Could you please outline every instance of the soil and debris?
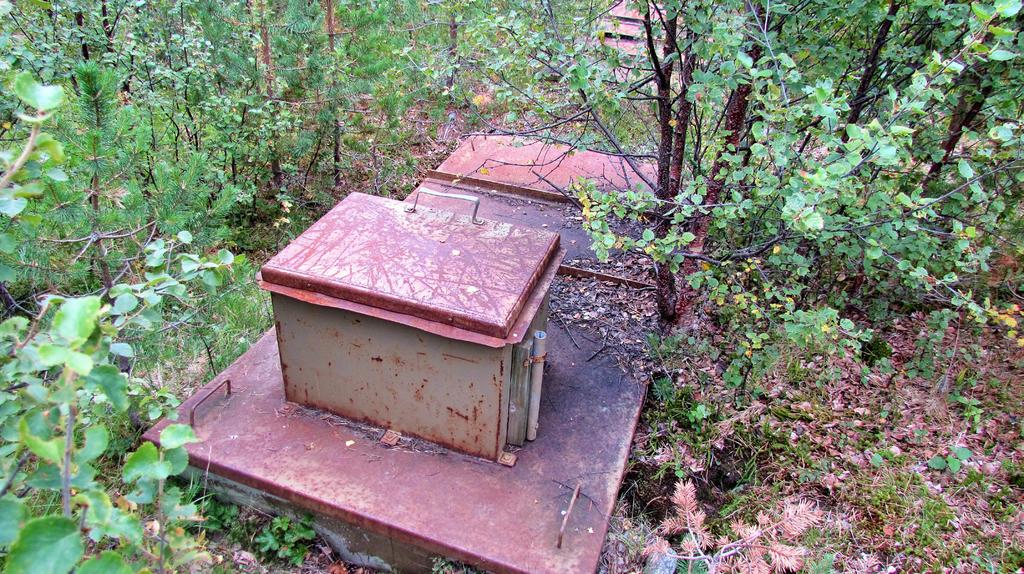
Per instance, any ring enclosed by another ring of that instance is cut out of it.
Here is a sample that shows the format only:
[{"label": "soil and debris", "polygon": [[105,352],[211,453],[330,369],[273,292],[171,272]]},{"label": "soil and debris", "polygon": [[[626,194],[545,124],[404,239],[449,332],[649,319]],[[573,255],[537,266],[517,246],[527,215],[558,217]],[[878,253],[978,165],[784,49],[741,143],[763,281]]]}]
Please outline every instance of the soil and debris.
[{"label": "soil and debris", "polygon": [[658,313],[653,291],[595,279],[558,276],[551,286],[551,319],[555,321],[569,333],[571,343],[579,345],[573,338],[582,337],[600,345],[595,355],[606,353],[614,358],[623,371],[631,374],[637,382],[646,383],[655,369],[655,364],[648,352],[647,335],[658,331]]}]

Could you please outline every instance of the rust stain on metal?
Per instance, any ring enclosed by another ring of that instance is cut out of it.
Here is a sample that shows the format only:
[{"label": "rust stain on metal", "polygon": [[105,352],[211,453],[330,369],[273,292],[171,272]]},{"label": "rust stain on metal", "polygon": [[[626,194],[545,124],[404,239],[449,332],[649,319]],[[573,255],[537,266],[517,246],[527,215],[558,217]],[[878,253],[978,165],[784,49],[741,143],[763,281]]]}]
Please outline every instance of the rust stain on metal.
[{"label": "rust stain on metal", "polygon": [[[500,192],[541,200],[559,203],[571,203],[570,198],[564,194],[531,187],[465,175],[458,175],[430,169],[427,173],[428,177],[443,182],[461,185],[469,185]],[[415,198],[415,193],[409,196]]]},{"label": "rust stain on metal", "polygon": [[230,396],[232,393],[231,379],[225,378],[215,386],[211,387],[201,398],[192,405],[188,412],[189,425],[195,427],[196,422],[195,413],[199,406],[212,396],[221,387],[226,386],[226,395]]},{"label": "rust stain on metal", "polygon": [[446,408],[450,415],[455,416],[465,421],[469,421],[471,417],[451,407],[446,407]]},{"label": "rust stain on metal", "polygon": [[489,221],[475,226],[464,216],[425,207],[408,214],[401,202],[353,192],[261,268],[262,287],[280,292],[275,286],[301,290],[501,338],[508,337],[535,286],[554,257],[560,252],[558,234],[503,222]]},{"label": "rust stain on metal", "polygon": [[[282,318],[279,351],[284,364],[285,396],[290,400],[324,409],[352,420],[377,425],[431,441],[447,447],[495,461],[503,444],[502,381],[491,378],[498,372],[505,353],[503,348],[494,348],[419,332],[379,319],[366,317],[358,329],[345,329],[338,340],[323,346],[318,335],[335,325],[348,323],[353,313],[339,309],[317,307],[275,293],[272,298],[275,313]],[[478,405],[484,405],[484,413],[475,419],[467,415]],[[354,350],[351,341],[361,341],[364,351]],[[463,418],[453,416],[449,408],[468,416]],[[415,358],[410,366],[399,357]],[[300,372],[294,365],[306,365],[306,372]]]},{"label": "rust stain on metal", "polygon": [[[444,185],[439,181],[428,180],[423,184],[436,188],[474,194],[480,198],[480,211],[483,217],[511,221],[524,225],[555,230],[562,236],[561,244],[567,251],[566,257],[573,259],[581,259],[592,255],[590,248],[591,239],[577,223],[568,221],[564,208],[542,202],[528,201],[521,201],[517,198],[493,193],[482,189],[451,185]],[[563,263],[559,265],[557,272],[560,275],[584,278],[592,278],[640,289],[649,289],[655,287],[652,283]],[[465,209],[461,206],[438,198],[424,197],[423,204],[441,209]]]}]

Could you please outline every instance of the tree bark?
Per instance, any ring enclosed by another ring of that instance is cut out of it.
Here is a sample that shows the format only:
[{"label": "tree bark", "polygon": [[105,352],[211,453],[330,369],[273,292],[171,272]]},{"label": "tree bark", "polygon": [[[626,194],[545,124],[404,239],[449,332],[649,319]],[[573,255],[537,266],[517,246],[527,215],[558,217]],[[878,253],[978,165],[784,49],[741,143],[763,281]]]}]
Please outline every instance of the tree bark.
[{"label": "tree bark", "polygon": [[[649,7],[644,14],[644,29],[649,61],[655,74],[656,96],[659,133],[659,142],[657,156],[657,177],[655,193],[658,198],[669,200],[673,196],[670,182],[671,162],[673,154],[673,113],[672,78],[675,62],[669,58],[676,50],[676,42],[678,14],[664,22],[665,38],[660,59],[654,43],[655,36]],[[676,291],[675,278],[667,264],[658,266],[656,297],[660,315],[667,320],[671,320],[676,304]],[[671,227],[667,221],[661,220],[654,230],[656,238],[664,238]]]},{"label": "tree bark", "polygon": [[84,23],[84,14],[80,10],[75,13],[75,21],[79,30],[82,34],[81,47],[81,52],[83,60],[88,61],[90,58],[90,52],[88,44],[85,38]]},{"label": "tree bark", "polygon": [[668,60],[675,48],[677,25],[677,16],[667,20],[664,25],[665,39],[660,60],[654,44],[654,34],[651,21],[650,9],[644,13],[644,25],[650,63],[655,73],[656,94],[659,132],[659,140],[657,159],[657,184],[656,195],[662,199],[670,198],[670,188],[669,181],[673,139],[672,116],[672,96],[671,91],[674,60]]},{"label": "tree bark", "polygon": [[671,165],[669,178],[671,190],[670,197],[674,197],[679,193],[682,175],[682,166],[684,161],[688,128],[692,112],[692,103],[685,97],[692,82],[695,60],[692,50],[688,47],[684,54],[681,64],[679,94],[674,127]]},{"label": "tree bark", "polygon": [[[273,86],[275,78],[269,34],[269,29],[265,19],[265,14],[261,13],[260,18],[260,36],[261,40],[260,55],[264,68],[265,90],[265,94],[268,100],[273,99]],[[283,176],[278,155],[273,142],[270,143],[271,156],[271,165],[272,181],[275,188],[279,188],[282,184],[283,180]]]},{"label": "tree bark", "polygon": [[[723,171],[727,166],[726,154],[734,152],[739,145],[746,119],[752,88],[750,82],[737,87],[730,99],[725,114],[724,128],[728,133],[724,146],[719,153],[707,178],[706,194],[704,200],[705,205],[719,203],[725,184]],[[689,246],[689,254],[696,255],[703,254],[711,219],[711,214],[697,214],[693,222],[691,232],[696,237]],[[684,282],[677,301],[675,317],[677,322],[690,314],[692,304],[697,294]],[[688,256],[683,262],[680,272],[682,279],[698,271],[698,258]],[[761,57],[761,47],[754,44],[749,53],[754,62]]]},{"label": "tree bark", "polygon": [[868,101],[867,94],[878,68],[880,52],[886,42],[891,28],[900,6],[897,0],[890,0],[889,8],[886,16],[880,25],[879,30],[871,49],[865,58],[864,69],[858,88],[851,102],[851,107],[847,122],[849,124],[856,124]]},{"label": "tree bark", "polygon": [[[332,115],[333,154],[332,173],[332,180],[335,186],[340,183],[340,165],[341,161],[340,146],[340,139],[341,133],[337,109],[337,105],[332,101],[331,105],[335,111]],[[335,37],[336,33],[335,22],[334,0],[324,0],[325,4],[326,19],[325,23],[329,49],[333,58],[335,50]],[[332,90],[331,98],[335,97],[334,90]]]},{"label": "tree bark", "polygon": [[944,166],[950,161],[965,130],[974,124],[987,98],[993,92],[993,84],[988,84],[980,90],[975,98],[968,98],[966,93],[962,96],[950,120],[947,136],[941,147],[944,152],[942,158],[932,163],[928,172],[921,182],[921,189],[925,190],[939,175]]},{"label": "tree bark", "polygon": [[454,7],[450,12],[448,26],[449,40],[448,53],[452,68],[446,83],[447,88],[450,90],[454,87],[457,71],[457,54],[458,24]]}]

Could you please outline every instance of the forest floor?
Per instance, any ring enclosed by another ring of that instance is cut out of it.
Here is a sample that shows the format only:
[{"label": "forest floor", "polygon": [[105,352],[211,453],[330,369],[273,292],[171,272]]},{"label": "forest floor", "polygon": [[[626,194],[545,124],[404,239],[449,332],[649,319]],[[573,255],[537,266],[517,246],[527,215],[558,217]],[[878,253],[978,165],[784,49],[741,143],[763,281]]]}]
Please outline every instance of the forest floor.
[{"label": "forest floor", "polygon": [[[931,376],[907,376],[927,328],[923,317],[912,316],[887,326],[882,336],[892,351],[892,369],[864,371],[852,354],[831,359],[781,356],[767,376],[743,391],[722,381],[722,364],[701,353],[682,348],[662,358],[635,441],[631,474],[623,486],[621,507],[608,542],[605,564],[609,573],[637,572],[652,529],[668,513],[670,492],[677,478],[694,481],[713,527],[724,533],[729,523],[797,499],[813,501],[824,513],[824,522],[802,540],[809,552],[806,572],[1020,572],[1024,558],[1024,352],[1003,334],[989,331],[969,335],[950,329],[940,346],[960,351]],[[714,326],[704,336],[715,345]]]}]

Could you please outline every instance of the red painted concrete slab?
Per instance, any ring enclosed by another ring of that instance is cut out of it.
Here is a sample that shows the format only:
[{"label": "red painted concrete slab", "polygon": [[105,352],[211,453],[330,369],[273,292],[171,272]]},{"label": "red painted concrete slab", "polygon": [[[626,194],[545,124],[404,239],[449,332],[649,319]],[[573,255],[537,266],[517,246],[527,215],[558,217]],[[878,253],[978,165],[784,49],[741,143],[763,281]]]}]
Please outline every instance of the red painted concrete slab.
[{"label": "red painted concrete slab", "polygon": [[609,12],[609,15],[620,18],[638,21],[642,21],[643,15],[636,10],[629,7],[629,2],[626,0],[620,0],[613,5]]},{"label": "red painted concrete slab", "polygon": [[[644,181],[621,157],[590,151],[575,151],[568,146],[509,136],[488,136],[470,136],[430,176],[442,179],[472,178],[473,184],[490,183],[559,195],[579,178],[591,179],[600,189],[630,189],[638,186],[645,187]],[[654,164],[637,159],[641,170],[651,182],[656,178]]]},{"label": "red painted concrete slab", "polygon": [[[646,54],[646,47],[640,39],[635,39],[622,37],[606,36],[600,40],[601,44],[621,51],[628,56],[628,58],[620,57],[620,59],[630,60],[629,64],[632,64],[632,58],[642,53]],[[627,78],[627,74],[617,74],[616,79],[624,82]],[[621,69],[627,72],[635,68],[623,66]],[[647,60],[643,59],[639,64],[646,64]],[[638,65],[639,68],[643,69],[643,65]]]},{"label": "red painted concrete slab", "polygon": [[645,37],[645,31],[643,27],[642,21],[638,20],[611,16],[604,18],[600,21],[600,30],[607,35],[613,35],[629,39],[640,40]]},{"label": "red painted concrete slab", "polygon": [[[341,521],[392,541],[390,547],[407,544],[500,573],[562,574],[595,572],[607,526],[623,474],[644,391],[604,357],[592,358],[598,344],[577,336],[582,348],[574,347],[558,325],[550,325],[548,362],[538,438],[518,452],[518,463],[511,468],[445,450],[410,443],[391,448],[377,442],[382,431],[373,432],[285,402],[275,334],[271,330],[243,356],[181,406],[179,420],[186,420],[196,404],[195,429],[201,442],[189,445],[190,463],[199,473],[208,472],[283,499],[301,509]],[[570,517],[562,549],[555,548],[562,516],[575,485],[581,483],[581,497]],[[156,442],[165,420],[144,435],[144,439]],[[231,380],[232,394],[223,395],[223,379]]]}]

